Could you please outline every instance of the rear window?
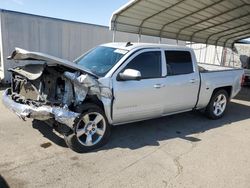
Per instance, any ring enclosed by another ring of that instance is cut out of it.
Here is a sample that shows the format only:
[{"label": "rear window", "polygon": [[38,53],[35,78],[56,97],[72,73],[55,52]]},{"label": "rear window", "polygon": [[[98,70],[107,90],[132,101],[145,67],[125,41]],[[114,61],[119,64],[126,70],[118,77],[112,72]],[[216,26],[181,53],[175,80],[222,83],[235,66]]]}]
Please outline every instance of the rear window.
[{"label": "rear window", "polygon": [[193,65],[191,56],[190,52],[186,51],[165,51],[166,60],[167,66],[167,74],[170,75],[177,75],[193,73]]}]

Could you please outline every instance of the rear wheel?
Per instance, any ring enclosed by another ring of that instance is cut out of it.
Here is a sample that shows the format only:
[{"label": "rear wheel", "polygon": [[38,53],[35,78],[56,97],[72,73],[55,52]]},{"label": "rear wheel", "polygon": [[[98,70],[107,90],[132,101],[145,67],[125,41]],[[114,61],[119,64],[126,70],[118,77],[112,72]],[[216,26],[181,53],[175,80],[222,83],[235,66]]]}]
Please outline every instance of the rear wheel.
[{"label": "rear wheel", "polygon": [[[73,150],[80,153],[87,152],[98,148],[106,144],[110,135],[110,125],[109,125],[106,117],[105,114],[101,108],[96,105],[95,105],[90,104],[88,110],[84,111],[77,121],[76,122],[74,126],[74,131],[68,135],[65,135],[65,140],[68,146]],[[89,106],[85,106],[86,109]]]},{"label": "rear wheel", "polygon": [[211,119],[217,119],[221,118],[224,114],[225,113],[228,101],[228,94],[225,90],[221,89],[223,90],[219,90],[213,94],[209,103],[207,107],[206,108],[206,115]]}]

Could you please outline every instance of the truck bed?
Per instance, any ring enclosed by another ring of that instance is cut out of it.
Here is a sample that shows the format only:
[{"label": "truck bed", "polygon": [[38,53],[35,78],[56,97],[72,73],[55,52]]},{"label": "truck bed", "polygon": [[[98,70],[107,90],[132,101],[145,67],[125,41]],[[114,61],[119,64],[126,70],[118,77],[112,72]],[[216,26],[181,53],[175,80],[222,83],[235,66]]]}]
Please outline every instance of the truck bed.
[{"label": "truck bed", "polygon": [[223,66],[211,64],[202,63],[198,63],[199,69],[199,70],[201,73],[206,72],[211,72],[224,71],[237,70],[241,68],[229,67]]},{"label": "truck bed", "polygon": [[240,91],[241,87],[240,86],[243,73],[243,69],[230,67],[224,67],[215,65],[205,64],[198,64],[199,68],[201,81],[201,85],[199,99],[198,108],[207,105],[209,101],[213,91],[217,88],[224,88],[222,87],[232,88],[230,95],[229,94],[230,99],[236,96],[236,94]]}]

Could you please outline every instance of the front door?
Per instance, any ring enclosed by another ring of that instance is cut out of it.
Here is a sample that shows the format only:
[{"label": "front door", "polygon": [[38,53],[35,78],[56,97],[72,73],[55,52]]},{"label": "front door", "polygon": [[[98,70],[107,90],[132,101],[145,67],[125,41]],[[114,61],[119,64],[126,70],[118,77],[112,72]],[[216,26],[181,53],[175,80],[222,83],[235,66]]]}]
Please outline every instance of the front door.
[{"label": "front door", "polygon": [[140,71],[142,76],[141,80],[119,81],[115,78],[113,80],[114,97],[113,106],[113,118],[114,124],[121,123],[129,122],[151,118],[161,116],[163,108],[162,103],[162,90],[164,86],[164,79],[162,76],[162,54],[161,50],[143,50],[135,54],[118,70],[118,74],[126,69],[132,69]]}]

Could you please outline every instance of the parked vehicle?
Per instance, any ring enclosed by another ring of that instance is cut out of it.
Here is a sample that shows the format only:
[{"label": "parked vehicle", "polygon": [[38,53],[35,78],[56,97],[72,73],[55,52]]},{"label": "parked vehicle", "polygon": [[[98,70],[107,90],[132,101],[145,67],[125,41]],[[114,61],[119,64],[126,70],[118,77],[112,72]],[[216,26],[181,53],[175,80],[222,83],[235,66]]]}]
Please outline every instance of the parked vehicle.
[{"label": "parked vehicle", "polygon": [[244,81],[243,85],[250,85],[250,58],[249,56],[247,62],[243,68],[244,68]]},{"label": "parked vehicle", "polygon": [[[107,142],[111,132],[111,126],[154,118],[194,110],[204,109],[208,118],[217,119],[224,115],[228,102],[240,91],[243,69],[236,69],[206,64],[197,64],[195,55],[192,49],[185,47],[156,44],[110,43],[96,47],[72,62],[41,53],[28,51],[21,49],[16,49],[9,58],[15,60],[32,60],[33,63],[11,69],[12,75],[12,86],[3,93],[3,103],[22,119],[31,118],[49,122],[63,135],[68,146],[76,152],[86,152],[98,148]],[[44,61],[42,63],[34,63],[34,60]]]}]

